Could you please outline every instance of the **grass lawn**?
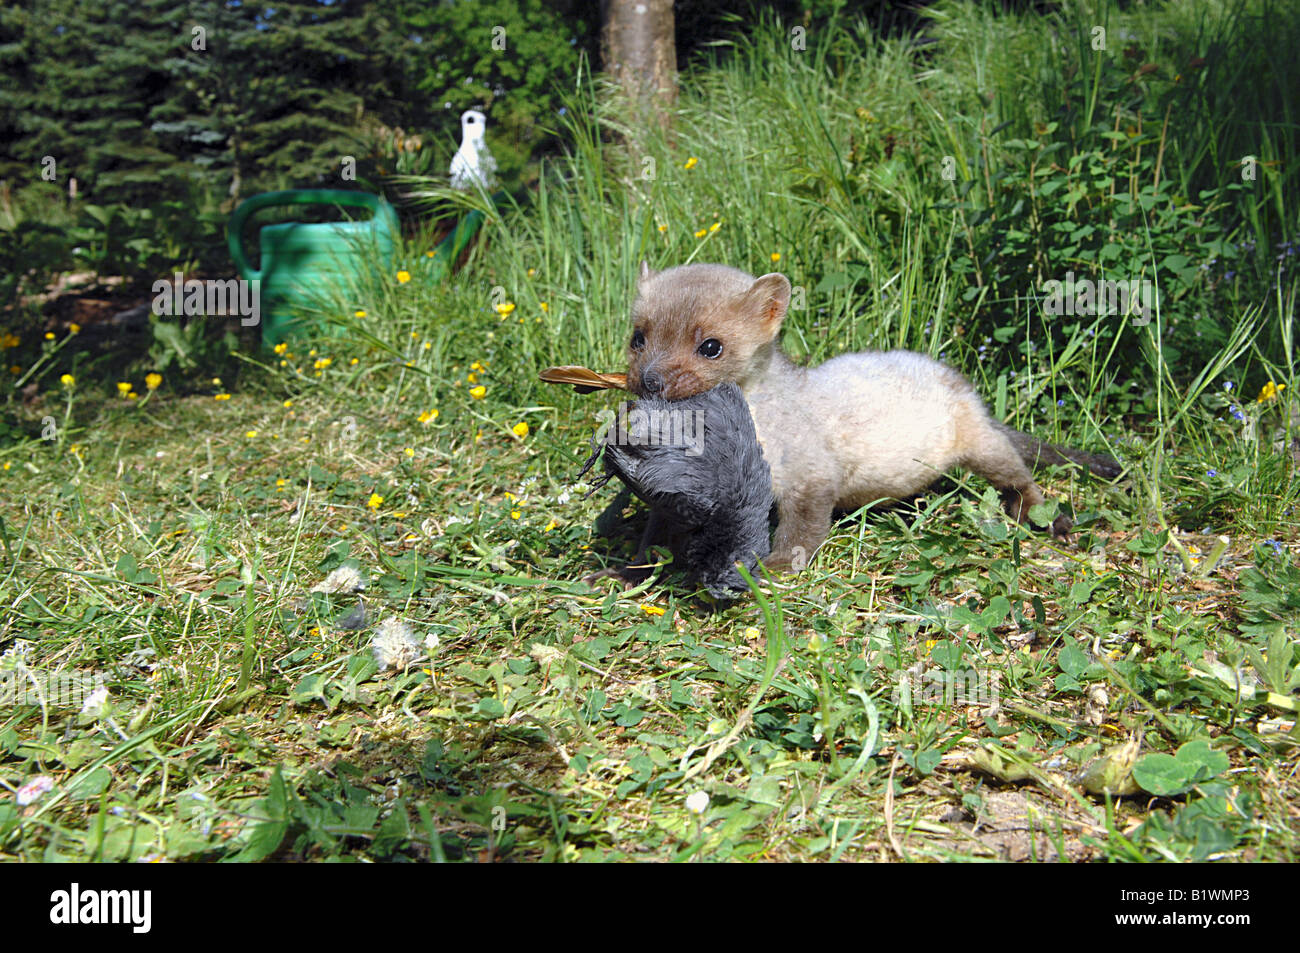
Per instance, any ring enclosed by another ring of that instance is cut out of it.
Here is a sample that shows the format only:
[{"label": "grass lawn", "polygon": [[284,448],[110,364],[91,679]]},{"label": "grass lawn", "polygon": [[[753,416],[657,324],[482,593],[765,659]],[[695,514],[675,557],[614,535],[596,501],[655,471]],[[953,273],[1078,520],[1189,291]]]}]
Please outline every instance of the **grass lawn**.
[{"label": "grass lawn", "polygon": [[[793,48],[788,28],[760,23],[715,61],[685,72],[674,139],[635,129],[636,149],[624,147],[616,109],[588,74],[576,78],[563,122],[570,155],[548,166],[528,203],[495,211],[464,267],[443,286],[426,281],[428,243],[408,241],[399,262],[321,307],[321,334],[266,353],[251,338],[215,380],[203,347],[169,364],[124,365],[112,342],[60,327],[25,351],[9,412],[17,431],[0,449],[0,859],[47,860],[1271,860],[1300,860],[1300,647],[1293,327],[1300,280],[1295,63],[1300,17],[1280,5],[1250,1],[1010,15],[949,2],[932,8],[920,39],[881,40],[851,21]],[[636,590],[580,578],[629,558],[645,511],[633,508],[625,535],[597,536],[592,525],[615,491],[574,482],[610,394],[578,395],[536,381],[547,364],[621,370],[638,261],[660,267],[702,260],[788,274],[796,290],[784,344],[804,361],[868,347],[926,350],[968,373],[998,416],[1047,440],[1115,454],[1126,470],[1113,484],[1063,469],[1039,474],[1049,498],[1075,514],[1071,543],[1007,522],[990,487],[960,474],[917,503],[846,515],[806,571],[773,578],[733,605],[714,608],[666,566]],[[1160,295],[1149,315],[1051,313],[1042,289],[1068,274],[1152,280]],[[475,201],[429,186],[434,207]]]}]

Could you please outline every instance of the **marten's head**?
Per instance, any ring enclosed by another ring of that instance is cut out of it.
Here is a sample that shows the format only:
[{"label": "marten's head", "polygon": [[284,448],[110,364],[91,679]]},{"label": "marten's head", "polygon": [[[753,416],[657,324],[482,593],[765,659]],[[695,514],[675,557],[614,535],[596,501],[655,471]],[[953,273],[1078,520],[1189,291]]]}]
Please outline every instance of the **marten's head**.
[{"label": "marten's head", "polygon": [[713,264],[685,265],[654,273],[642,262],[637,297],[632,310],[633,328],[629,344],[628,388],[636,394],[678,400],[708,390],[725,381],[734,381],[744,390],[765,373],[792,295],[790,283],[782,274],[772,273],[755,279],[739,269]]}]

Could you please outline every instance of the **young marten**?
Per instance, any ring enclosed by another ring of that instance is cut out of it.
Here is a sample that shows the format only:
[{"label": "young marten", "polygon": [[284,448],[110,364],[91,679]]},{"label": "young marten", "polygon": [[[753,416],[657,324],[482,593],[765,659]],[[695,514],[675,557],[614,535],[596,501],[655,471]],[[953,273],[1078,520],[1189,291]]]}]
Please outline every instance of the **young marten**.
[{"label": "young marten", "polygon": [[[1031,506],[1045,501],[1029,470],[1035,464],[1077,463],[1108,479],[1121,472],[1113,458],[1047,445],[992,418],[971,384],[957,371],[925,355],[906,351],[864,352],[841,355],[811,369],[795,365],[776,341],[790,301],[791,285],[783,275],[774,273],[757,278],[732,267],[708,264],[685,265],[653,274],[643,261],[633,315],[627,385],[634,393],[677,401],[731,380],[740,386],[749,405],[763,451],[771,470],[779,517],[770,557],[763,562],[772,569],[802,568],[827,536],[834,509],[851,510],[879,500],[903,498],[923,491],[948,469],[960,465],[988,479],[1002,494],[1006,512],[1023,523]],[[1051,524],[1051,534],[1067,540],[1072,520],[1061,514]]]}]

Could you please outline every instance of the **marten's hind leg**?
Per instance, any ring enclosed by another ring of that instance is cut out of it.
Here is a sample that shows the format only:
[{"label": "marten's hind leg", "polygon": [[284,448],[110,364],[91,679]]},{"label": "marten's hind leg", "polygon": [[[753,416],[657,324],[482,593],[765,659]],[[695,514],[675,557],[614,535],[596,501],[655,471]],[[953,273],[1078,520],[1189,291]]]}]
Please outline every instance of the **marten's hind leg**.
[{"label": "marten's hind leg", "polygon": [[[1045,498],[1019,453],[1005,434],[998,430],[986,416],[981,413],[977,419],[972,419],[964,430],[965,453],[960,461],[961,465],[986,479],[1001,493],[1005,511],[1016,521],[1027,524],[1029,509],[1033,506],[1045,502]],[[1067,541],[1073,522],[1062,513],[1052,523],[1050,529],[1051,535]]]}]

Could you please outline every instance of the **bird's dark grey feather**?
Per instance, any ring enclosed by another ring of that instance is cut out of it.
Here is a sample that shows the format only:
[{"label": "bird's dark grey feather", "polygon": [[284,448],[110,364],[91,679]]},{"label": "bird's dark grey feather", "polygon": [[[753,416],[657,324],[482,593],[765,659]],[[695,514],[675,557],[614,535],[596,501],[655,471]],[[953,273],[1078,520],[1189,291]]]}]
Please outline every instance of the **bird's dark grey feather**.
[{"label": "bird's dark grey feather", "polygon": [[[650,427],[639,435],[621,424],[627,420],[627,406],[620,413],[620,424],[609,429],[603,449],[605,467],[649,505],[668,530],[674,542],[674,550],[702,586],[716,598],[731,598],[748,587],[734,564],[742,563],[751,571],[770,552],[769,515],[773,499],[770,470],[762,454],[748,406],[738,386],[729,382],[679,402],[647,397],[630,406],[645,419],[686,421],[682,428]],[[693,440],[674,439],[686,432]]]}]

